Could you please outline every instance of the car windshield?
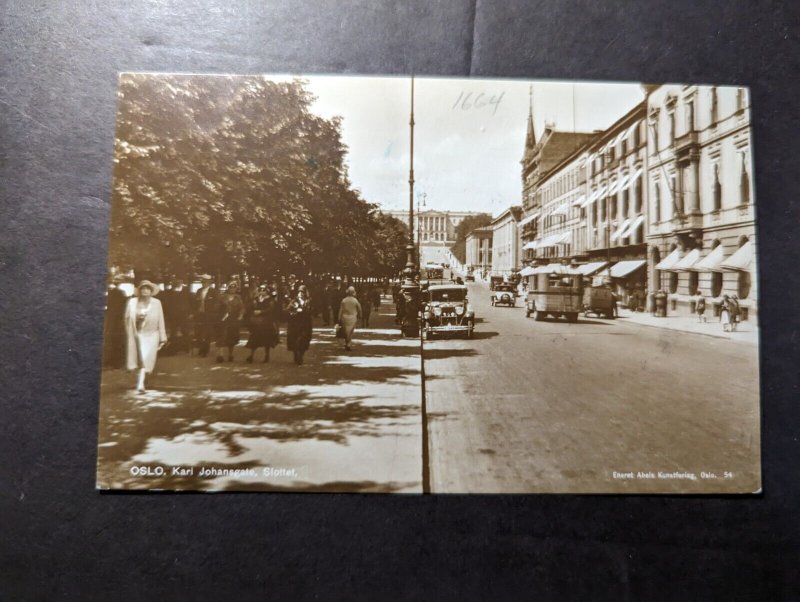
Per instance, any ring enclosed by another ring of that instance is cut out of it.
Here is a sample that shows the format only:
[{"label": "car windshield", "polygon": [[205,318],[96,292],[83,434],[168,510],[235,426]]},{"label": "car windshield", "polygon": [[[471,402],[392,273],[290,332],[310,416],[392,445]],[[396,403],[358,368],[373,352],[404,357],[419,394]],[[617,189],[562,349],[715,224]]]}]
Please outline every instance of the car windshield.
[{"label": "car windshield", "polygon": [[430,300],[434,302],[451,301],[463,301],[466,296],[466,290],[458,288],[450,288],[446,289],[438,289],[430,291]]},{"label": "car windshield", "polygon": [[510,285],[501,285],[496,288],[496,290],[501,291],[513,291],[514,287]]}]

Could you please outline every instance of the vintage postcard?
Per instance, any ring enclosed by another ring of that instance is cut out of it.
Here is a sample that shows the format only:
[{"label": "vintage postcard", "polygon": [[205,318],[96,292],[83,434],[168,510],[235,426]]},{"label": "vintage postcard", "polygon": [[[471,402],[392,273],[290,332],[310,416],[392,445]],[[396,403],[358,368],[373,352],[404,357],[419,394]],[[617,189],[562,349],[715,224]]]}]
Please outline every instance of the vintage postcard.
[{"label": "vintage postcard", "polygon": [[734,86],[401,77],[210,75],[124,73],[119,78],[100,406],[97,484],[99,489],[228,491],[470,493],[750,493],[760,492],[759,316],[751,108],[748,89]]}]

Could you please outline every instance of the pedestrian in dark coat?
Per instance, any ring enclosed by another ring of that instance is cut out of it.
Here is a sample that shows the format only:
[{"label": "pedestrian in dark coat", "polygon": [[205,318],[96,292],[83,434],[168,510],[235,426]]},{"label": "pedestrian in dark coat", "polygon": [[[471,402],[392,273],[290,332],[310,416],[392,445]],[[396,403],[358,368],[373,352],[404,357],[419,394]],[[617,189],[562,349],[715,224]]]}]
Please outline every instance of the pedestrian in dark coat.
[{"label": "pedestrian in dark coat", "polygon": [[250,355],[246,361],[252,364],[255,352],[260,347],[264,347],[265,351],[264,363],[269,362],[271,348],[277,346],[279,340],[278,331],[277,291],[268,292],[266,283],[258,287],[256,295],[253,299],[251,308],[248,317],[250,336],[246,345],[250,350]]},{"label": "pedestrian in dark coat", "polygon": [[306,285],[299,285],[296,296],[287,304],[286,311],[288,315],[287,326],[287,349],[293,352],[294,362],[298,365],[303,365],[304,359],[304,354],[309,348],[312,335],[312,323],[311,300]]},{"label": "pedestrian in dark coat", "polygon": [[223,349],[227,348],[228,362],[233,361],[233,348],[238,345],[240,334],[240,325],[244,312],[244,305],[240,295],[238,283],[234,281],[229,283],[227,291],[219,299],[217,310],[218,319],[217,324],[217,334],[216,339],[217,357],[216,361],[220,363],[224,362]]},{"label": "pedestrian in dark coat", "polygon": [[217,291],[211,286],[213,279],[209,274],[200,275],[201,284],[201,288],[197,290],[194,296],[192,317],[194,326],[194,332],[195,344],[198,346],[201,357],[206,357],[209,353],[213,327],[215,320],[215,312],[217,304]]},{"label": "pedestrian in dark coat", "polygon": [[126,358],[126,338],[125,315],[128,299],[128,295],[117,285],[122,281],[117,281],[109,287],[107,295],[104,332],[104,367],[117,369],[124,367]]}]

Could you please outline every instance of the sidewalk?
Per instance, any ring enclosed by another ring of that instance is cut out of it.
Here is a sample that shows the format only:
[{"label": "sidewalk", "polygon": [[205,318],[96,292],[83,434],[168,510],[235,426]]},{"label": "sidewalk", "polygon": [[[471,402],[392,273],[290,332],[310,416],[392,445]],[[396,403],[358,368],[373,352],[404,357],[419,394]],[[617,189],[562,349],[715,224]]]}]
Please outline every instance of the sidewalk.
[{"label": "sidewalk", "polygon": [[120,370],[104,370],[101,387],[100,438],[98,454],[98,487],[143,489],[405,492],[421,492],[421,385],[419,341],[400,338],[393,326],[394,313],[390,298],[373,314],[369,330],[357,329],[352,352],[345,352],[330,328],[315,322],[313,341],[303,366],[294,366],[290,353],[286,351],[284,326],[280,346],[273,350],[270,363],[262,364],[260,349],[253,364],[243,362],[248,353],[243,340],[235,350],[235,362],[216,364],[212,358],[183,355],[159,358],[151,390],[140,396],[131,391],[132,375]]},{"label": "sidewalk", "polygon": [[678,316],[656,317],[644,312],[633,312],[627,309],[619,308],[619,319],[621,323],[633,323],[645,326],[711,336],[754,345],[758,345],[759,337],[758,328],[745,321],[740,323],[736,332],[725,332],[718,319],[710,316],[708,322],[702,323],[698,322],[696,316]]}]

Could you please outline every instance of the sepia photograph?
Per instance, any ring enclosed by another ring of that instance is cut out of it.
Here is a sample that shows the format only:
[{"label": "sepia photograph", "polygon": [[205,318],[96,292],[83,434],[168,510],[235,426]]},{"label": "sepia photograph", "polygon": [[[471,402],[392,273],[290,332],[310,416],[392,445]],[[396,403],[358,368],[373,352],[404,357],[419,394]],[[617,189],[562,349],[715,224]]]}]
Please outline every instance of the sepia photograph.
[{"label": "sepia photograph", "polygon": [[119,75],[100,392],[97,488],[119,490],[417,493],[751,494],[761,491],[757,242],[749,89],[735,86],[393,76],[293,75],[225,75],[124,73]]}]

